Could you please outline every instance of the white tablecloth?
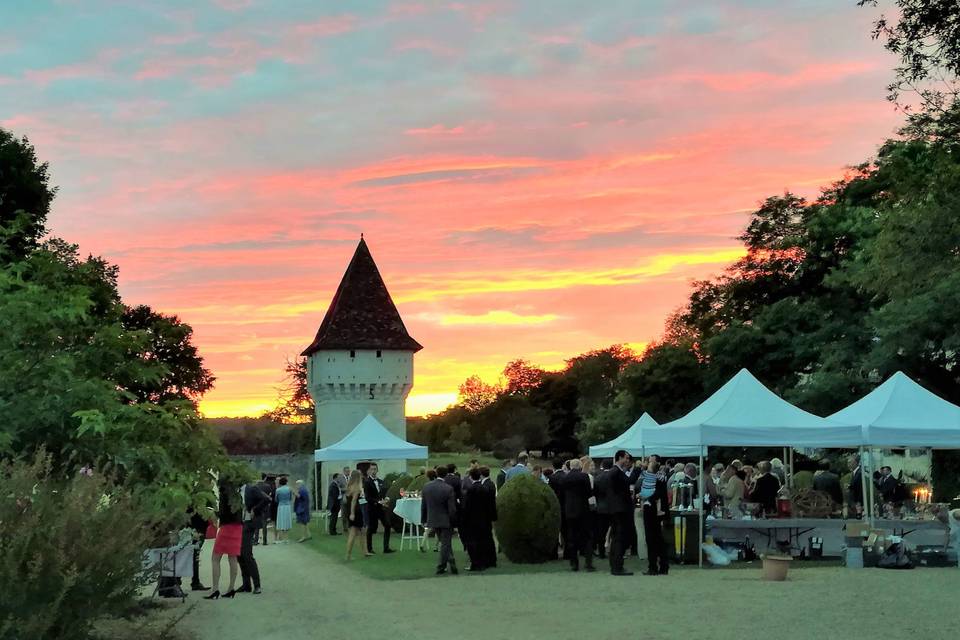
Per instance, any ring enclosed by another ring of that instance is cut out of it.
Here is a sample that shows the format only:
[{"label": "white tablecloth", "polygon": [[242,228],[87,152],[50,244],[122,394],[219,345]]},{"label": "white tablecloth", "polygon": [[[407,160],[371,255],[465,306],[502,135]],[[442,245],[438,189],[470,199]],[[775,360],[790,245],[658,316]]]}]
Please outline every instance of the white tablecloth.
[{"label": "white tablecloth", "polygon": [[394,513],[405,521],[417,525],[421,524],[421,510],[422,500],[419,498],[402,498],[397,501],[394,507]]},{"label": "white tablecloth", "polygon": [[175,551],[171,549],[157,548],[145,550],[143,558],[144,570],[155,569],[159,566],[162,558],[163,562],[161,575],[167,577],[184,577],[193,578],[193,545],[189,545],[185,548]]}]

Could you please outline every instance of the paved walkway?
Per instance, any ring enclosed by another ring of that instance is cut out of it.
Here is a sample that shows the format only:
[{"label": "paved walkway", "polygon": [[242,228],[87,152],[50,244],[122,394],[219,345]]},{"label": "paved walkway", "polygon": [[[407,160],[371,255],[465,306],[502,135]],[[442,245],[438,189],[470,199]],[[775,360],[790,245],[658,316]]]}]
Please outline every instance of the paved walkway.
[{"label": "paved walkway", "polygon": [[[900,572],[871,569],[808,568],[791,571],[791,582],[767,583],[759,581],[759,568],[714,570],[681,569],[666,577],[614,577],[604,573],[505,575],[494,574],[428,577],[421,580],[377,581],[359,575],[341,563],[295,543],[254,548],[263,579],[263,595],[239,594],[232,600],[202,601],[194,593],[188,600],[197,604],[180,626],[202,639],[299,640],[329,638],[387,637],[391,640],[449,638],[460,640],[544,636],[593,639],[641,637],[650,640],[708,635],[719,639],[773,632],[778,639],[843,637],[850,640],[884,637],[955,637],[952,627],[960,585],[960,570],[921,569]],[[209,584],[209,551],[202,561],[203,581]]]}]

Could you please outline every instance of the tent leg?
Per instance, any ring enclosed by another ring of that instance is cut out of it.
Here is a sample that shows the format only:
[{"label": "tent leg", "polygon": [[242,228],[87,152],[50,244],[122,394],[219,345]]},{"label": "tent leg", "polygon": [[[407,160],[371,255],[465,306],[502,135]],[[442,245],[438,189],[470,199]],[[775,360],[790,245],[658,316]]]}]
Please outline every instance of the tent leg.
[{"label": "tent leg", "polygon": [[704,493],[704,475],[705,471],[704,466],[704,457],[706,446],[700,450],[698,481],[700,502],[698,536],[698,567],[703,568],[703,555],[704,525],[705,521],[704,514],[705,510]]},{"label": "tent leg", "polygon": [[869,477],[867,474],[866,464],[867,460],[865,455],[863,455],[863,447],[860,447],[860,493],[863,494],[863,519],[869,522],[869,508],[870,502],[867,497],[867,478]]},{"label": "tent leg", "polygon": [[793,489],[794,463],[794,452],[793,447],[790,447],[788,451],[789,459],[789,464],[788,473],[786,477],[787,484],[788,488]]},{"label": "tent leg", "polygon": [[870,503],[869,520],[871,528],[874,528],[875,516],[875,486],[873,480],[873,466],[874,450],[873,448],[870,449],[871,467],[869,481],[869,499]]}]

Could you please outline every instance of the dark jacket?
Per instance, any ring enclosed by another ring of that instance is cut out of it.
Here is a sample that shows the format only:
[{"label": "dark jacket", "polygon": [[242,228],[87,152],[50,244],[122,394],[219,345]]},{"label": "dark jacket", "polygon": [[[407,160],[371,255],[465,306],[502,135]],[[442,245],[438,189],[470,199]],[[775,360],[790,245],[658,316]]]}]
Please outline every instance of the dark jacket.
[{"label": "dark jacket", "polygon": [[449,473],[444,477],[443,481],[449,485],[454,491],[455,498],[458,504],[459,504],[462,498],[462,488],[460,476]]},{"label": "dark jacket", "polygon": [[610,508],[610,499],[611,485],[609,472],[612,470],[603,470],[595,477],[594,488],[597,505],[597,512],[602,515],[608,515],[611,513]]},{"label": "dark jacket", "polygon": [[611,515],[632,512],[633,504],[630,491],[630,487],[635,484],[637,473],[631,472],[628,476],[619,467],[615,466],[609,470],[604,472],[597,479],[595,484],[598,501],[598,511],[600,507],[601,485],[603,488],[606,506],[606,511],[599,511]]},{"label": "dark jacket", "polygon": [[379,478],[374,479],[367,477],[363,479],[363,489],[364,497],[370,509],[383,509],[379,502],[386,496],[385,485],[383,480]]},{"label": "dark jacket", "polygon": [[332,480],[328,488],[327,499],[327,507],[334,510],[339,509],[342,499],[342,493],[340,485],[336,480]]},{"label": "dark jacket", "polygon": [[451,527],[456,517],[457,505],[454,491],[450,484],[440,479],[436,479],[425,484],[421,493],[421,521],[427,527],[434,529]]},{"label": "dark jacket", "polygon": [[573,520],[588,516],[590,512],[589,499],[594,492],[588,475],[578,470],[574,470],[562,475],[562,505],[567,520]]},{"label": "dark jacket", "polygon": [[895,501],[898,483],[896,478],[892,475],[882,476],[877,483],[877,488],[882,497],[883,502],[891,502]]},{"label": "dark jacket", "polygon": [[828,471],[824,471],[815,476],[813,480],[813,489],[828,494],[836,505],[843,504],[843,493],[838,474]]},{"label": "dark jacket", "polygon": [[244,508],[248,511],[252,513],[252,520],[255,527],[262,527],[266,516],[269,512],[272,502],[272,498],[257,485],[251,484],[246,484],[244,494]]},{"label": "dark jacket", "polygon": [[550,476],[547,484],[552,489],[558,500],[561,512],[561,517],[565,517],[565,504],[563,494],[564,480],[567,473],[562,470],[555,470]]},{"label": "dark jacket", "polygon": [[486,486],[481,482],[473,482],[471,479],[464,492],[461,512],[460,525],[471,530],[476,529],[488,529],[497,518],[495,493],[491,484]]},{"label": "dark jacket", "polygon": [[853,506],[854,504],[863,503],[863,491],[861,467],[858,466],[852,474],[848,488],[849,494],[848,498],[850,506]]},{"label": "dark jacket", "polygon": [[498,473],[496,477],[496,485],[497,489],[502,488],[506,481],[506,473],[502,468]]},{"label": "dark jacket", "polygon": [[777,496],[780,489],[780,483],[778,478],[770,472],[757,477],[754,489],[751,494],[750,500],[761,505],[765,512],[769,513],[773,513],[777,511]]}]

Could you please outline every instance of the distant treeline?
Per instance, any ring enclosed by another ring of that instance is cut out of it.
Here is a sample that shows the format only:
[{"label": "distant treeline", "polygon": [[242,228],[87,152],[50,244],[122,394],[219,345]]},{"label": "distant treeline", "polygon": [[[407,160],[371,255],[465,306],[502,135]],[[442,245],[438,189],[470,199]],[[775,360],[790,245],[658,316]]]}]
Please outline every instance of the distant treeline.
[{"label": "distant treeline", "polygon": [[229,455],[249,454],[278,454],[312,452],[314,448],[314,427],[312,423],[304,424],[285,424],[274,421],[267,417],[245,417],[241,418],[206,418],[204,421],[219,438]]}]

